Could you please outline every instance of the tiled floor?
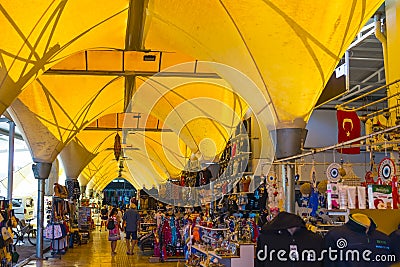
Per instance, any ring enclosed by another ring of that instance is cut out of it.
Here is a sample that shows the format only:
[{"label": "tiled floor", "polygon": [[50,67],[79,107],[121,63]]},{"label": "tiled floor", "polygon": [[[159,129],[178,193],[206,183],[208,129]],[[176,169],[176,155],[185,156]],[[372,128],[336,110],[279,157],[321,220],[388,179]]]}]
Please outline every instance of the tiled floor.
[{"label": "tiled floor", "polygon": [[69,249],[66,254],[61,256],[61,259],[51,258],[47,260],[33,260],[23,266],[30,267],[37,266],[44,267],[51,266],[64,267],[91,266],[100,267],[119,266],[123,267],[127,266],[144,267],[174,267],[178,266],[180,267],[184,266],[184,263],[173,262],[155,263],[149,263],[149,256],[144,256],[136,246],[134,255],[126,255],[126,245],[123,239],[117,243],[117,255],[113,256],[111,254],[110,242],[107,239],[107,233],[105,232],[93,231],[90,242],[88,244],[84,244],[80,246],[76,246],[72,249]]}]

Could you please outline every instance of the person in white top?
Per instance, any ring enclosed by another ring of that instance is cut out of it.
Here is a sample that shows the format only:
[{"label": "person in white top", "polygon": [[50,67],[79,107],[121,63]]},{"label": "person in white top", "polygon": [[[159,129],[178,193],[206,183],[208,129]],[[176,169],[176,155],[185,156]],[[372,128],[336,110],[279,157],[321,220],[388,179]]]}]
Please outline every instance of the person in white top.
[{"label": "person in white top", "polygon": [[117,220],[119,224],[120,223],[122,222],[123,214],[120,208],[118,208],[118,212],[116,218],[117,216]]}]

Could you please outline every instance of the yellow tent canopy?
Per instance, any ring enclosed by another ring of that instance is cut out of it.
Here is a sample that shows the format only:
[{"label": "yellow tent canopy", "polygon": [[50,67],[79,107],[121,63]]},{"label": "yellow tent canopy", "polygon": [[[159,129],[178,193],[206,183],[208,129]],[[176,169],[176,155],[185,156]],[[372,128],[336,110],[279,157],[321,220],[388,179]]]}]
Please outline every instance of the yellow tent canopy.
[{"label": "yellow tent canopy", "polygon": [[[232,130],[243,117],[249,108],[258,119],[262,140],[270,140],[268,131],[276,127],[293,127],[295,121],[305,124],[320,94],[338,61],[359,30],[383,2],[382,0],[351,1],[280,1],[262,0],[230,1],[220,0],[198,1],[191,0],[137,1],[97,1],[77,0],[44,2],[32,1],[21,2],[0,0],[0,24],[2,31],[0,42],[0,114],[7,109],[22,129],[35,161],[52,162],[68,143],[77,138],[81,147],[96,156],[82,172],[92,186],[101,189],[114,178],[118,163],[112,161],[112,151],[100,149],[105,136],[97,131],[82,131],[104,115],[128,112],[146,116],[144,129],[149,118],[155,118],[162,126],[160,132],[127,133],[125,139],[140,150],[132,150],[129,179],[137,186],[153,183],[178,174],[188,155],[200,153],[209,161],[221,151]],[[142,21],[129,15],[132,2],[137,3],[135,13],[144,15]],[[271,148],[264,147],[261,154],[269,155]],[[130,109],[126,109],[131,99],[131,90],[134,96]],[[160,70],[164,74],[149,78]],[[113,147],[111,137],[106,147]],[[178,63],[192,62],[196,62],[171,67]],[[74,166],[78,170],[84,166]]]}]

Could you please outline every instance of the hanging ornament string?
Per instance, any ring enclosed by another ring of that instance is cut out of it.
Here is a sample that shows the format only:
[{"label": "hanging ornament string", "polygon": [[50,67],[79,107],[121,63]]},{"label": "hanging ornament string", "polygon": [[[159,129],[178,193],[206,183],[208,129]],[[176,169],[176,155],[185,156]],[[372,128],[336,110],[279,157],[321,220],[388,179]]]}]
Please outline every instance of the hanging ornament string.
[{"label": "hanging ornament string", "polygon": [[385,149],[384,147],[385,150],[385,157],[387,157],[387,145],[386,138],[384,143]]},{"label": "hanging ornament string", "polygon": [[312,161],[311,176],[311,181],[314,188],[316,187],[316,174],[315,161],[314,154],[313,157]]},{"label": "hanging ornament string", "polygon": [[346,170],[344,168],[344,161],[342,156],[340,159],[340,166],[339,173],[341,177],[344,177],[346,174]]},{"label": "hanging ornament string", "polygon": [[336,150],[337,149],[333,149],[333,162],[336,163],[336,152],[335,154]]}]

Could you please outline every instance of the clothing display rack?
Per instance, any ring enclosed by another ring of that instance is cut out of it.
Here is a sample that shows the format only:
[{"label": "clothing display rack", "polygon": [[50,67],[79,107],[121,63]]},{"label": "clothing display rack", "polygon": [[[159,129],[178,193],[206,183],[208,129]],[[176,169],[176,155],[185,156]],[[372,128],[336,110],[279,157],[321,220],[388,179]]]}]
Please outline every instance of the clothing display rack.
[{"label": "clothing display rack", "polygon": [[91,207],[85,206],[80,206],[78,210],[79,215],[78,216],[78,223],[79,233],[81,237],[81,243],[84,244],[88,243],[90,238],[91,218]]},{"label": "clothing display rack", "polygon": [[1,240],[0,245],[0,267],[5,267],[12,266],[13,262],[13,254],[17,255],[15,246],[13,246],[13,238],[11,234],[9,239],[4,240],[5,236],[3,236],[3,228],[10,233],[12,225],[11,218],[14,215],[12,210],[10,208],[10,201],[4,198],[0,200],[0,209],[1,213],[0,222],[0,228],[2,231],[0,231],[0,235]]},{"label": "clothing display rack", "polygon": [[[67,230],[65,224],[66,217],[66,213],[68,213],[68,204],[64,199],[59,197],[53,196],[51,202],[51,212],[50,219],[47,224],[45,233],[45,237],[51,241],[51,248],[50,255],[45,258],[61,258],[61,254],[65,254],[68,247],[67,242]],[[46,203],[50,206],[49,202]]]}]

